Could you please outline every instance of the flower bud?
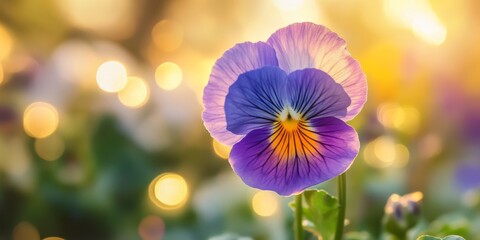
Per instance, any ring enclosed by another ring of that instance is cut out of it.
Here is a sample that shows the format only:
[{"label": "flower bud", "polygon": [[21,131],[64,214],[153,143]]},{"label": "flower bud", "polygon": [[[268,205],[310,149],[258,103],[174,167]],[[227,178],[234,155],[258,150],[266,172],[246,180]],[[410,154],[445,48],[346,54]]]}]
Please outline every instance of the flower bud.
[{"label": "flower bud", "polygon": [[408,231],[415,226],[418,222],[420,218],[420,202],[424,195],[420,192],[415,192],[402,196],[396,194],[392,194],[388,200],[385,207],[385,214],[383,220],[383,224],[385,229],[388,233],[392,234],[401,239],[404,239]]}]

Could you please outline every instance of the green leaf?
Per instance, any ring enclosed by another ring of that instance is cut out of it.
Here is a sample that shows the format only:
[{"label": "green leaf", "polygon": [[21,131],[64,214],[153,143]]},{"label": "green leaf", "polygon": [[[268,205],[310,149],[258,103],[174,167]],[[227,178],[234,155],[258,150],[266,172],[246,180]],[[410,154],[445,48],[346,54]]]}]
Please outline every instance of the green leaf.
[{"label": "green leaf", "polygon": [[328,240],[333,239],[335,231],[338,214],[338,210],[340,206],[338,200],[333,196],[323,190],[308,190],[303,193],[305,199],[305,203],[303,207],[303,214],[305,222],[304,225],[305,230],[309,231],[318,236],[321,236],[324,240]]},{"label": "green leaf", "polygon": [[426,234],[437,236],[447,236],[454,235],[464,236],[469,238],[470,234],[471,224],[470,220],[464,216],[459,214],[447,214],[449,215],[444,215],[440,217],[431,223],[429,227],[425,233]]},{"label": "green leaf", "polygon": [[466,240],[462,237],[457,235],[450,235],[443,238],[439,237],[429,236],[431,235],[423,235],[419,237],[418,236],[417,240]]}]

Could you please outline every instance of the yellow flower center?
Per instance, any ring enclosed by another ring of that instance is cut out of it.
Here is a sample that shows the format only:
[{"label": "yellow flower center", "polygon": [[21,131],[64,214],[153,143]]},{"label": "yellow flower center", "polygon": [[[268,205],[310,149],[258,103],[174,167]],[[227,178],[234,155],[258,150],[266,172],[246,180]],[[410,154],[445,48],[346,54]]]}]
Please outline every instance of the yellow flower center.
[{"label": "yellow flower center", "polygon": [[272,148],[276,156],[281,160],[286,160],[296,156],[299,157],[307,157],[314,155],[318,150],[320,146],[317,135],[307,121],[301,118],[300,114],[294,111],[288,106],[278,117],[278,121],[274,123],[274,125],[270,139]]}]

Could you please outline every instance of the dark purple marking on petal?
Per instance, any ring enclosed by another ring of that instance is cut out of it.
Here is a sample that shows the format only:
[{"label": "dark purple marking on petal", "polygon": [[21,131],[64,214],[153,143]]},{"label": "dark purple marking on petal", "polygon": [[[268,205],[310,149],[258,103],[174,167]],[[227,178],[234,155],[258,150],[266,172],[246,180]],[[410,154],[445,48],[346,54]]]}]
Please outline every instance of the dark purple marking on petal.
[{"label": "dark purple marking on petal", "polygon": [[255,129],[269,126],[273,123],[278,120],[278,117],[283,110],[288,96],[286,92],[287,82],[287,74],[277,67],[264,67],[259,69],[250,71],[240,75],[237,81],[231,85],[228,93],[226,97],[225,110],[227,125],[227,130],[238,135],[243,135]]},{"label": "dark purple marking on petal", "polygon": [[288,88],[290,99],[290,104],[293,109],[300,114],[302,119],[307,121],[313,118],[329,117],[331,116],[339,118],[346,117],[347,109],[351,102],[349,97],[341,85],[337,83],[326,73],[320,70],[311,68],[309,69],[298,70],[289,74]]}]

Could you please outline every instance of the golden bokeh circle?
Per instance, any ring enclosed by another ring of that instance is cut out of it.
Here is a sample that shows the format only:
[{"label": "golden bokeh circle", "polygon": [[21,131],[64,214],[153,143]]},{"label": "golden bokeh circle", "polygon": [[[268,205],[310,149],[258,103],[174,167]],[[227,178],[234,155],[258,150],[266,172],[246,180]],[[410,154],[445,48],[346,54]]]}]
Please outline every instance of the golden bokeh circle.
[{"label": "golden bokeh circle", "polygon": [[98,85],[103,91],[111,93],[113,92],[117,92],[121,90],[126,86],[127,82],[127,72],[125,66],[121,63],[117,61],[108,61],[103,63],[98,67],[96,75],[96,80]]},{"label": "golden bokeh circle", "polygon": [[189,191],[187,183],[183,177],[175,173],[165,173],[158,176],[150,183],[149,188],[149,195],[150,201],[154,203],[158,207],[165,210],[173,210],[181,208],[187,201],[189,195]]},{"label": "golden bokeh circle", "polygon": [[176,64],[172,62],[164,62],[157,67],[155,73],[155,77],[157,85],[161,88],[165,90],[173,90],[179,86],[182,80],[182,71],[180,67]]},{"label": "golden bokeh circle", "polygon": [[29,136],[36,138],[44,138],[50,136],[57,128],[59,124],[59,116],[57,110],[51,105],[47,103],[43,102],[35,102],[28,106],[25,110],[23,120],[23,125],[26,132]]},{"label": "golden bokeh circle", "polygon": [[136,77],[129,77],[126,85],[123,89],[118,92],[118,97],[121,103],[126,106],[132,108],[138,108],[144,105],[147,101],[149,97],[150,92],[149,88],[147,84],[143,79]]},{"label": "golden bokeh circle", "polygon": [[269,217],[275,214],[278,208],[279,203],[277,198],[275,194],[271,192],[265,191],[259,191],[253,196],[252,201],[252,207],[255,213],[260,216],[265,217]]}]

